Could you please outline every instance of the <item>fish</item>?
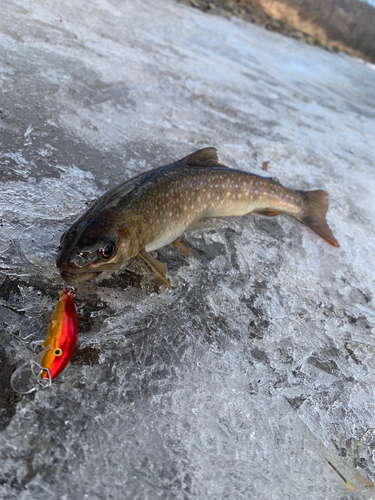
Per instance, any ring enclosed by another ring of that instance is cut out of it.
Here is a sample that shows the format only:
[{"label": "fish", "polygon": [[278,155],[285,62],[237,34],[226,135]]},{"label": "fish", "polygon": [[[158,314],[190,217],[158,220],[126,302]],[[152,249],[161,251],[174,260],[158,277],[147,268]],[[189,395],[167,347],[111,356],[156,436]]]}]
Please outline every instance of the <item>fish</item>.
[{"label": "fish", "polygon": [[[326,213],[328,209],[328,195],[324,190],[304,191],[294,190],[283,187],[277,179],[257,175],[228,167],[220,163],[215,148],[209,147],[197,151],[171,164],[154,169],[134,177],[115,187],[102,196],[62,235],[56,262],[62,278],[71,283],[92,279],[104,272],[113,272],[132,258],[141,257],[168,287],[170,282],[166,279],[167,267],[149,253],[173,242],[194,222],[207,217],[241,216],[247,214],[258,214],[271,217],[283,212],[307,226],[335,248],[339,245],[326,221]],[[190,252],[181,243],[177,242],[181,251]]]},{"label": "fish", "polygon": [[78,321],[75,306],[73,300],[75,294],[70,288],[66,288],[60,293],[60,297],[54,312],[53,312],[45,340],[42,345],[43,349],[39,356],[41,358],[40,365],[42,369],[41,378],[49,378],[53,379],[63,371],[73,355],[76,347],[78,332]]}]

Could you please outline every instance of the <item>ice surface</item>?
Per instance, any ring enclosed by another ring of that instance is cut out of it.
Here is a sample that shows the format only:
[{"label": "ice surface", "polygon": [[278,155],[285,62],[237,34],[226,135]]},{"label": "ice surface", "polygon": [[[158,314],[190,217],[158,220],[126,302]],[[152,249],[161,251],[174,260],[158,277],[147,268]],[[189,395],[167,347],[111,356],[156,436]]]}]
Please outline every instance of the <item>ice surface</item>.
[{"label": "ice surface", "polygon": [[[214,17],[171,1],[69,0],[11,0],[2,3],[0,22],[0,174],[0,498],[9,499],[250,499],[375,498],[372,482],[375,478],[375,247],[375,191],[375,67],[341,54],[332,54],[246,23]],[[182,240],[198,257],[185,257],[168,247],[154,253],[168,265],[173,290],[160,292],[144,265],[135,261],[115,276],[79,286],[78,292],[79,348],[72,362],[49,389],[27,397],[16,396],[8,386],[12,371],[30,357],[43,339],[62,285],[54,261],[60,236],[91,201],[117,183],[147,169],[167,163],[204,146],[216,146],[221,160],[231,166],[261,174],[262,161],[269,161],[268,175],[278,177],[284,185],[298,189],[326,189],[330,194],[329,223],[342,248],[332,248],[305,227],[286,217],[208,220],[185,234]]]}]

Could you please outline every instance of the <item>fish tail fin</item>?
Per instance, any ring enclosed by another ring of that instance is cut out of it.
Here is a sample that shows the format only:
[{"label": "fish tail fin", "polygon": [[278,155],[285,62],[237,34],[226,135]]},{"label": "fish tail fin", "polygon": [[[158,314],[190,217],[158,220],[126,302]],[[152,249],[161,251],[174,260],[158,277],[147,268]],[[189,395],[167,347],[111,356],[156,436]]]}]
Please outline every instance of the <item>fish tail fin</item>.
[{"label": "fish tail fin", "polygon": [[298,192],[304,196],[308,203],[307,210],[304,210],[302,214],[295,217],[299,221],[307,226],[329,243],[335,247],[339,247],[339,245],[327,223],[326,218],[326,214],[328,207],[328,196],[326,192],[322,190],[316,190],[312,191],[300,191]]}]

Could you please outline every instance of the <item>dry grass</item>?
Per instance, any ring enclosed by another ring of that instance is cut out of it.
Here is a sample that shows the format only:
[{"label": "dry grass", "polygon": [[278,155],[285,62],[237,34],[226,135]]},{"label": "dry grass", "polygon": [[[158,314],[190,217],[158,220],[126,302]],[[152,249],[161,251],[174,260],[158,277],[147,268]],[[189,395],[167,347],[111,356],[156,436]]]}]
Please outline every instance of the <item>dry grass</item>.
[{"label": "dry grass", "polygon": [[309,20],[305,20],[301,19],[298,9],[292,6],[288,5],[282,1],[264,0],[260,0],[265,13],[278,19],[318,39],[323,44],[328,44],[330,41],[324,29],[316,25]]},{"label": "dry grass", "polygon": [[250,6],[248,8],[260,9],[267,14],[276,18],[316,38],[323,44],[329,44],[353,54],[362,56],[375,62],[375,7],[365,2],[358,0],[236,0],[237,4]]}]

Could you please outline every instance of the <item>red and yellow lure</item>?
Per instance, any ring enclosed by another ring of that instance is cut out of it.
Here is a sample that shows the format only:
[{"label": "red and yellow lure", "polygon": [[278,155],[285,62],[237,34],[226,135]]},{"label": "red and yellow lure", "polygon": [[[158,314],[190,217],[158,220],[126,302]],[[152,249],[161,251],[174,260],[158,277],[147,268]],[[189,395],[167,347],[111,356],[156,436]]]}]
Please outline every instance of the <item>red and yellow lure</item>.
[{"label": "red and yellow lure", "polygon": [[74,353],[77,341],[78,331],[78,324],[76,311],[73,299],[76,295],[71,289],[67,288],[61,292],[60,297],[55,310],[52,316],[46,339],[42,345],[44,349],[38,357],[42,355],[40,366],[44,369],[40,377],[54,379],[66,366],[72,357]]},{"label": "red and yellow lure", "polygon": [[46,339],[42,345],[44,349],[33,359],[25,363],[15,370],[11,376],[10,383],[14,391],[20,394],[29,394],[35,391],[38,385],[43,387],[47,387],[51,385],[51,381],[64,369],[72,357],[74,353],[77,341],[78,331],[78,324],[75,306],[73,300],[75,294],[72,288],[66,288],[60,293],[60,297],[55,310],[52,315],[51,321],[48,330]]}]

